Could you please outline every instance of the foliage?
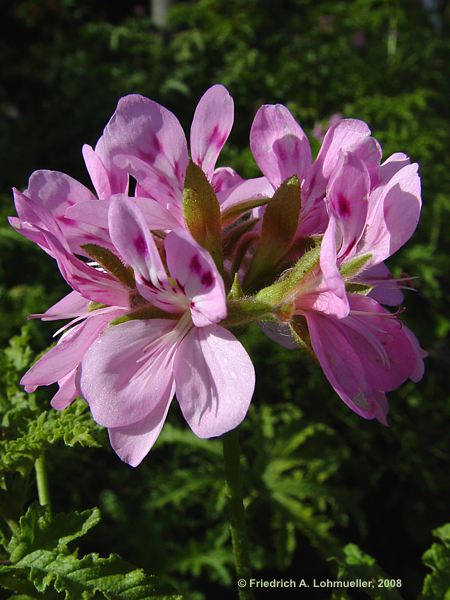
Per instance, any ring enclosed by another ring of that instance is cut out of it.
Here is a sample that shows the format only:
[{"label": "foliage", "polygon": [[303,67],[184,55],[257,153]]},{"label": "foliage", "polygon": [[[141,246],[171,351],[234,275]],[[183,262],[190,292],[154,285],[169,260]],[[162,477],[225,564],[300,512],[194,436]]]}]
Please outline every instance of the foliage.
[{"label": "foliage", "polygon": [[450,523],[440,527],[433,531],[434,536],[439,539],[439,543],[435,543],[423,554],[423,560],[426,565],[432,569],[432,573],[427,575],[424,582],[423,593],[423,598],[426,599],[442,598],[446,600],[450,597]]},{"label": "foliage", "polygon": [[136,569],[116,555],[111,555],[107,558],[102,558],[95,554],[89,554],[79,559],[77,551],[71,552],[67,546],[70,542],[85,535],[100,520],[99,511],[95,509],[52,516],[48,508],[32,505],[21,519],[6,549],[9,553],[9,564],[0,566],[0,584],[6,588],[15,592],[24,593],[30,598],[41,597],[40,593],[45,593],[45,598],[63,598],[70,600],[101,598],[108,600],[181,600],[181,596],[173,594],[153,576],[146,576],[142,570]]}]

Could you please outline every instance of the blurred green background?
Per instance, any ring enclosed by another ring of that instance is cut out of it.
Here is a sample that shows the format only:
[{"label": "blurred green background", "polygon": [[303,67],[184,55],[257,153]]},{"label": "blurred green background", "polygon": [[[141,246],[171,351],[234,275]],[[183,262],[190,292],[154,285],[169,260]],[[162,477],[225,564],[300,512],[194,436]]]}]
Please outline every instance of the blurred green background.
[{"label": "blurred green background", "polygon": [[[334,577],[343,549],[350,541],[375,558],[383,571],[403,582],[401,597],[418,598],[427,571],[420,557],[433,541],[432,530],[449,520],[449,334],[450,326],[449,279],[450,169],[449,124],[450,3],[409,0],[207,0],[174,2],[164,27],[151,22],[149,3],[75,0],[2,0],[0,7],[0,196],[0,338],[2,347],[19,334],[28,314],[43,311],[67,291],[51,258],[10,230],[5,217],[14,214],[10,187],[24,188],[33,169],[61,170],[89,185],[81,154],[82,143],[95,144],[121,95],[140,92],[173,110],[187,130],[197,101],[209,85],[219,82],[227,86],[236,103],[235,127],[220,160],[248,178],[258,171],[248,149],[248,134],[254,113],[262,103],[285,103],[308,133],[320,130],[334,113],[366,120],[382,145],[385,156],[400,150],[419,163],[423,186],[423,214],[416,236],[390,262],[395,273],[414,275],[417,291],[407,292],[403,317],[429,353],[424,380],[390,394],[390,428],[360,419],[343,405],[316,368],[294,353],[275,346],[256,329],[246,332],[243,338],[256,364],[257,386],[250,414],[241,428],[252,559],[258,577]],[[234,597],[233,572],[225,514],[220,442],[196,440],[187,429],[174,402],[165,431],[142,466],[135,470],[121,463],[110,450],[104,432],[96,432],[102,448],[68,448],[56,443],[48,454],[49,473],[55,510],[79,509],[99,505],[104,516],[103,524],[85,542],[87,551],[115,552],[151,572],[163,574],[192,600]],[[51,343],[52,325],[31,322],[12,346],[19,354],[6,350],[1,363],[17,370],[1,383],[11,391],[27,363],[17,357],[27,344],[36,354]],[[29,400],[18,392],[5,394],[1,407],[6,414],[16,401],[25,405]],[[49,391],[44,389],[33,402],[43,410],[48,407]],[[32,480],[23,494],[23,508],[35,497]],[[310,597],[328,598],[330,594],[318,591]],[[290,597],[287,589],[279,592],[280,598]]]}]

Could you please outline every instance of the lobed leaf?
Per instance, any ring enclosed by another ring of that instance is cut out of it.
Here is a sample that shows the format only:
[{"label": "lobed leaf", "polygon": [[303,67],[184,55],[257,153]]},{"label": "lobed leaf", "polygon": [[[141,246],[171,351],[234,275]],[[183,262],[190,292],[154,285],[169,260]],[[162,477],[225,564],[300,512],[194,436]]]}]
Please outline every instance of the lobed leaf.
[{"label": "lobed leaf", "polygon": [[445,600],[450,599],[450,522],[433,531],[434,536],[439,539],[439,542],[433,544],[424,554],[422,558],[424,563],[433,571],[425,577],[422,593],[424,599],[429,600],[433,600],[439,598]]},{"label": "lobed leaf", "polygon": [[141,569],[137,569],[116,555],[111,554],[108,558],[102,558],[94,553],[87,555],[80,559],[73,555],[62,554],[57,551],[40,549],[30,553],[13,565],[0,566],[0,584],[15,592],[23,580],[32,582],[38,592],[45,593],[47,598],[49,592],[55,591],[62,594],[65,600],[91,600],[97,593],[101,593],[106,600],[182,600],[181,595],[175,594],[155,576],[145,574]]}]

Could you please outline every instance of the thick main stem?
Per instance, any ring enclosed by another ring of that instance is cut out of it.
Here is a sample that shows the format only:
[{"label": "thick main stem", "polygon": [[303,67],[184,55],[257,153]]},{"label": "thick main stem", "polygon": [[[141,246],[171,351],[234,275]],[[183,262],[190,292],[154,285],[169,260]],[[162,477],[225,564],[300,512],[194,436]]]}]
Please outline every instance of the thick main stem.
[{"label": "thick main stem", "polygon": [[34,465],[36,474],[36,478],[39,502],[41,506],[48,506],[50,509],[50,497],[46,469],[45,461],[45,457],[42,453],[35,461]]},{"label": "thick main stem", "polygon": [[243,494],[242,475],[240,461],[240,455],[239,440],[237,430],[234,430],[223,436],[223,449],[225,476],[229,507],[231,535],[239,595],[240,600],[253,600],[254,596],[253,591],[250,587],[250,582],[251,570],[246,525],[245,511],[243,503]]}]

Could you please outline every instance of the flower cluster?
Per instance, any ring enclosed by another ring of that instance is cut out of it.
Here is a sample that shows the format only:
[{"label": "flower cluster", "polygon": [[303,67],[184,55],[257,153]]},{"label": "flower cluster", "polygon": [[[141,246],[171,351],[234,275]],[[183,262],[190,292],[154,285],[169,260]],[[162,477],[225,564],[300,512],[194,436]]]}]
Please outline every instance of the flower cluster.
[{"label": "flower cluster", "polygon": [[190,151],[180,123],[170,111],[139,94],[123,97],[94,149],[86,144],[82,153],[96,194],[66,174],[52,171],[33,172],[26,191],[13,190],[17,215],[9,223],[56,260],[62,276],[73,290],[43,314],[33,316],[48,320],[70,319],[57,343],[21,379],[27,391],[57,382],[59,387],[50,404],[57,410],[66,408],[79,394],[88,402],[94,421],[108,428],[111,444],[122,460],[136,467],[150,450],[163,425],[174,394],[193,433],[206,439],[234,429],[246,415],[254,389],[255,375],[250,357],[230,329],[256,320],[269,337],[288,347],[299,347],[313,354],[340,398],[360,416],[385,422],[388,407],[385,394],[409,378],[417,382],[423,375],[423,353],[411,331],[384,305],[397,306],[402,302],[401,281],[393,278],[384,261],[407,241],[416,227],[421,209],[420,184],[416,165],[399,152],[381,163],[381,148],[363,121],[341,118],[327,130],[315,161],[306,135],[284,105],[264,105],[258,110],[251,128],[250,147],[263,176],[245,180],[232,167],[216,167],[216,161],[230,133],[234,116],[232,99],[224,87],[216,84],[203,95],[196,109],[190,132]]}]

